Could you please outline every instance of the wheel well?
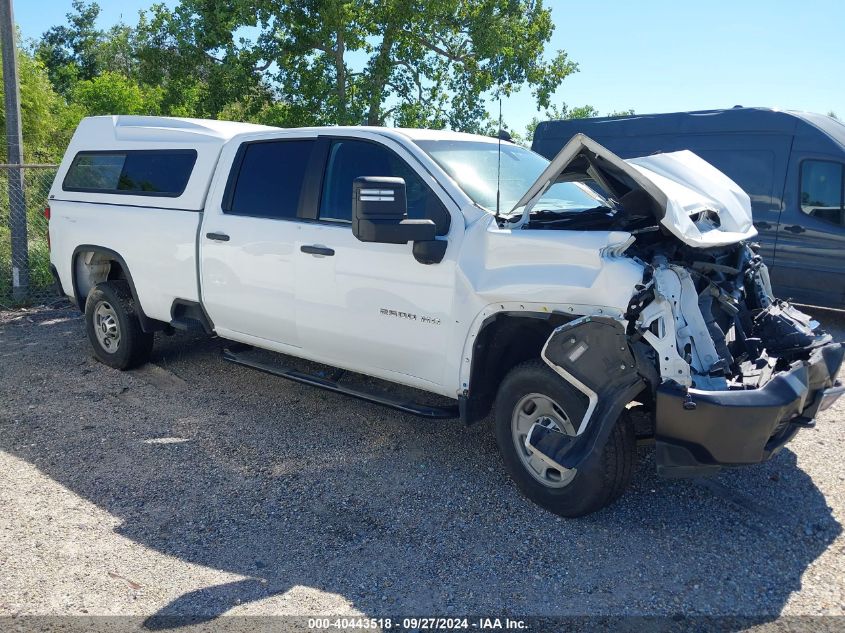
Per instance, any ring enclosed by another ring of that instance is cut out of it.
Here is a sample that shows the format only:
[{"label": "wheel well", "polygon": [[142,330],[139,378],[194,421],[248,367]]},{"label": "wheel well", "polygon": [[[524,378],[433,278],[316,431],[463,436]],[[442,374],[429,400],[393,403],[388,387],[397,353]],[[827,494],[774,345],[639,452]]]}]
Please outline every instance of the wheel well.
[{"label": "wheel well", "polygon": [[127,279],[126,274],[121,264],[114,260],[109,260],[110,268],[107,279],[110,280]]},{"label": "wheel well", "polygon": [[543,347],[554,329],[574,318],[567,315],[539,313],[501,313],[491,317],[483,324],[474,344],[466,405],[465,422],[471,423],[481,419],[488,414],[494,402],[499,385],[507,373],[515,366],[527,360],[539,358]]},{"label": "wheel well", "polygon": [[78,305],[80,310],[84,310],[85,302],[90,290],[97,284],[108,280],[127,279],[127,274],[121,261],[115,258],[111,253],[97,250],[80,250],[74,255],[73,276],[73,284]]},{"label": "wheel well", "polygon": [[115,252],[107,248],[86,245],[77,247],[72,257],[72,280],[74,293],[79,309],[84,312],[86,299],[90,291],[96,284],[111,280],[125,280],[128,284],[137,309],[137,313],[143,332],[150,332],[162,329],[164,324],[153,320],[145,315],[139,301],[131,275],[123,259]]}]

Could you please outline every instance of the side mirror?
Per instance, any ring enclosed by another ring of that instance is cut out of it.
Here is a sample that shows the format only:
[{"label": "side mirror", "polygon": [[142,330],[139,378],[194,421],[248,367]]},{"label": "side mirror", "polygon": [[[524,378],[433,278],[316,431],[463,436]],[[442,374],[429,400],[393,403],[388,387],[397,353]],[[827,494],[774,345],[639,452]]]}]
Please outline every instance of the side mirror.
[{"label": "side mirror", "polygon": [[411,220],[407,218],[407,204],[405,183],[402,178],[390,177],[358,177],[353,182],[353,199],[352,232],[360,241],[367,242],[398,244],[421,241],[431,241],[435,239],[436,227],[432,220]]}]

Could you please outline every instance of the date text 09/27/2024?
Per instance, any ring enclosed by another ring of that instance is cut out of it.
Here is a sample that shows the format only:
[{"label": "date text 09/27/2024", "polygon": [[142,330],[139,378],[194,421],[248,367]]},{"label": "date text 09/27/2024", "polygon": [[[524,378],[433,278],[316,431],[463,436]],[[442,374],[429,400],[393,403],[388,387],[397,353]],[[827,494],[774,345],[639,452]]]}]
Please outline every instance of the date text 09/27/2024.
[{"label": "date text 09/27/2024", "polygon": [[485,630],[523,630],[528,628],[526,622],[520,619],[483,617],[477,618],[416,617],[402,618],[381,618],[346,617],[342,618],[308,618],[308,629],[349,629],[358,630],[362,629],[385,630],[466,630],[470,629]]}]

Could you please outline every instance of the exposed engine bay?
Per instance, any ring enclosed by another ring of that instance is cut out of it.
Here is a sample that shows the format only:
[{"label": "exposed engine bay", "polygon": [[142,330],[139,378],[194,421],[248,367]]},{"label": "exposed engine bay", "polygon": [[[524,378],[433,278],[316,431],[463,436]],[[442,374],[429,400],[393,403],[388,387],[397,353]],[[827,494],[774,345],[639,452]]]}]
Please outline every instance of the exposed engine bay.
[{"label": "exposed engine bay", "polygon": [[[652,416],[659,473],[671,476],[701,475],[724,466],[754,463],[770,458],[801,428],[813,426],[816,413],[830,405],[844,390],[836,380],[845,350],[808,315],[773,296],[767,267],[758,254],[748,197],[734,182],[688,151],[623,161],[586,137],[575,137],[561,152],[543,177],[520,202],[521,211],[513,226],[538,230],[613,230],[629,232],[630,239],[604,256],[633,258],[645,271],[621,320],[599,315],[586,316],[559,327],[547,342],[541,357],[554,370],[582,393],[589,403],[573,437],[535,424],[525,443],[555,467],[577,468],[634,399]],[[537,204],[547,189],[556,182],[579,182],[592,187],[607,201],[595,208],[573,212]]]},{"label": "exposed engine bay", "polygon": [[622,320],[600,316],[583,317],[559,327],[546,344],[542,357],[555,371],[584,394],[590,404],[573,437],[538,427],[526,439],[530,448],[546,456],[556,467],[575,468],[604,436],[633,400],[651,417],[659,473],[669,476],[691,476],[718,470],[721,466],[754,463],[770,458],[801,428],[811,427],[816,413],[830,405],[844,390],[835,380],[845,351],[807,315],[790,304],[772,297],[766,266],[752,246],[742,244],[704,250],[677,245],[644,245],[627,253],[643,263],[645,273]]},{"label": "exposed engine bay", "polygon": [[773,298],[766,266],[756,251],[756,245],[739,244],[715,249],[702,250],[680,245],[673,248],[646,245],[628,251],[643,262],[646,270],[643,282],[632,299],[626,316],[632,345],[644,340],[652,348],[646,353],[652,356],[663,380],[672,380],[681,385],[708,390],[744,389],[756,388],[766,383],[776,371],[783,371],[794,360],[807,357],[811,351],[832,341],[831,336],[820,329],[819,324],[790,304]]}]

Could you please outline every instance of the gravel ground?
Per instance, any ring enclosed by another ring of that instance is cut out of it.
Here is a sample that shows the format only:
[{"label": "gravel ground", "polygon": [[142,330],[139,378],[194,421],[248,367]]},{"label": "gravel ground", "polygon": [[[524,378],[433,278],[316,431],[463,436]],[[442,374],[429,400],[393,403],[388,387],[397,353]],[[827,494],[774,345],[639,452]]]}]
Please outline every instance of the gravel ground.
[{"label": "gravel ground", "polygon": [[[703,481],[664,481],[655,476],[652,452],[643,449],[633,487],[614,506],[580,520],[561,520],[524,500],[503,472],[489,420],[465,429],[458,421],[427,421],[227,364],[220,359],[223,341],[183,336],[157,338],[152,365],[121,374],[92,359],[79,314],[69,309],[41,309],[0,315],[0,615],[55,614],[193,615],[203,619],[222,614],[514,614],[526,615],[733,614],[773,617],[779,614],[845,614],[845,459],[845,402],[841,401],[768,464],[729,471]],[[819,317],[845,339],[845,316],[825,312]]]}]

